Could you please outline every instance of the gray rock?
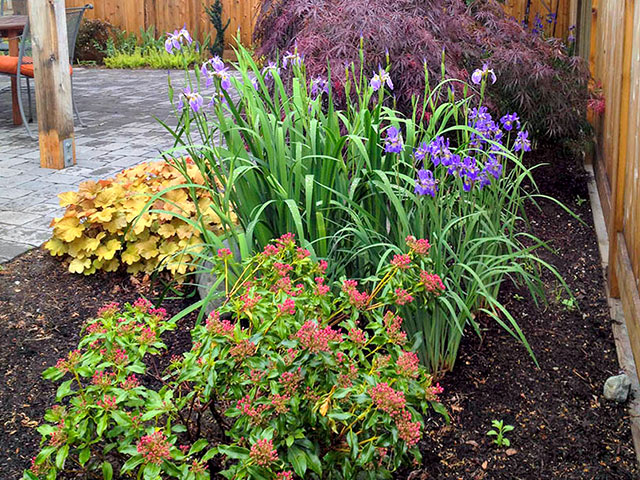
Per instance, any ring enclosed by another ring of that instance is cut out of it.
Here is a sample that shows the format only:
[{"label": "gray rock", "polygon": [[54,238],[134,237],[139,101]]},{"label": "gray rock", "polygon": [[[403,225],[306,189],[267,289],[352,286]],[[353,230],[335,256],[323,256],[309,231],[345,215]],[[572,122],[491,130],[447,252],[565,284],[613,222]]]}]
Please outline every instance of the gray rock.
[{"label": "gray rock", "polygon": [[[211,273],[212,264],[208,261],[204,261],[196,273],[196,280],[199,296],[203,299],[207,297],[217,280],[217,275]],[[215,295],[205,307],[207,315],[220,306],[224,300],[223,295]],[[239,248],[231,248],[229,240],[224,240],[223,243],[226,248],[230,248],[234,253],[234,257],[237,262],[242,261],[239,252]],[[221,283],[218,287],[218,291],[222,294],[224,294],[224,283]]]},{"label": "gray rock", "polygon": [[619,374],[621,375],[612,376],[607,379],[604,385],[603,392],[604,397],[608,400],[615,401],[619,403],[623,403],[626,402],[630,391],[631,382],[626,374]]}]

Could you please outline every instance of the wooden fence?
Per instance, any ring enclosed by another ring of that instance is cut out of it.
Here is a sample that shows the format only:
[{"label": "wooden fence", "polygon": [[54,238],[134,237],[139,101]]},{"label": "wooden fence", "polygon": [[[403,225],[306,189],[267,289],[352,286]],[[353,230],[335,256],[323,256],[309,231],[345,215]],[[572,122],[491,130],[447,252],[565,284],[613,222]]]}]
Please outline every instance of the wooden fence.
[{"label": "wooden fence", "polygon": [[[94,9],[86,12],[87,18],[104,20],[129,32],[138,34],[141,28],[147,29],[152,25],[157,33],[163,34],[185,24],[191,33],[202,41],[208,35],[216,35],[203,6],[212,4],[212,0],[66,0],[67,7],[79,6],[84,5],[88,1],[94,5]],[[240,30],[242,44],[250,44],[257,9],[261,0],[222,0],[223,14],[223,24],[230,21],[225,34],[226,45],[233,45],[236,33]]]},{"label": "wooden fence", "polygon": [[640,0],[589,0],[588,8],[583,8],[578,23],[582,25],[590,25],[589,51],[584,53],[589,60],[595,81],[601,83],[605,102],[605,112],[593,120],[596,137],[595,173],[609,237],[608,285],[611,296],[621,298],[637,369],[640,373],[640,298],[638,289],[640,276],[640,41]]},{"label": "wooden fence", "polygon": [[[94,4],[94,9],[85,13],[88,18],[105,20],[118,27],[136,34],[143,28],[154,26],[156,33],[171,31],[185,23],[188,29],[202,41],[207,34],[215,34],[204,10],[203,4],[211,4],[212,0],[65,0],[68,7],[84,5],[88,1]],[[570,26],[576,24],[577,0],[531,0],[528,23],[532,26],[537,13],[545,25],[545,32],[562,38],[567,36]],[[233,45],[236,32],[240,29],[242,44],[250,45],[260,0],[222,0],[224,22],[230,21],[225,37],[226,45]],[[506,13],[520,21],[524,20],[527,0],[505,0],[504,7]],[[548,25],[545,20],[550,12],[557,15],[556,25]]]}]

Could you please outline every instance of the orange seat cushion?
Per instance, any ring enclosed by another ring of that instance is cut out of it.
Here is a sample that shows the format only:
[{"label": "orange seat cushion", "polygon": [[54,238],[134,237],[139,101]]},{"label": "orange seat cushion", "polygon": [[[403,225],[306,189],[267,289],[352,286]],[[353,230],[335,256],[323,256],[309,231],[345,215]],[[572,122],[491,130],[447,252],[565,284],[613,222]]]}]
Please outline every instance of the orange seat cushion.
[{"label": "orange seat cushion", "polygon": [[[0,73],[12,75],[16,75],[17,73],[18,57],[12,56],[0,56]],[[22,61],[21,70],[21,74],[25,76],[33,78],[34,76],[34,68],[33,61],[31,57],[23,57]],[[70,74],[72,74],[72,68],[70,65]]]}]

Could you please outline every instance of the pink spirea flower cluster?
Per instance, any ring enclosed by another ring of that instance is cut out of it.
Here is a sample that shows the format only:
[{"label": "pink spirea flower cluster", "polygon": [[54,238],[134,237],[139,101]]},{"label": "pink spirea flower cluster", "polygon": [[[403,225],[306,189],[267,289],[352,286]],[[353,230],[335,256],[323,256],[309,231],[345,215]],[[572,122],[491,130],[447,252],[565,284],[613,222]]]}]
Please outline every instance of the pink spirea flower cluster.
[{"label": "pink spirea flower cluster", "polygon": [[407,245],[411,251],[418,255],[423,256],[428,255],[431,245],[427,239],[416,239],[416,237],[412,235],[408,235],[405,240]]},{"label": "pink spirea flower cluster", "polygon": [[232,255],[232,253],[230,249],[228,248],[220,248],[222,249],[218,249],[217,254],[218,257],[224,260],[231,257]]},{"label": "pink spirea flower cluster", "polygon": [[253,297],[249,296],[249,292],[245,294],[240,296],[239,299],[242,303],[241,310],[242,312],[246,312],[250,311],[259,303],[262,298],[262,295],[255,294]]},{"label": "pink spirea flower cluster", "polygon": [[417,355],[413,352],[403,351],[398,358],[396,365],[397,373],[402,376],[413,378],[417,377],[419,373],[419,359]]},{"label": "pink spirea flower cluster", "polygon": [[99,317],[103,317],[107,315],[111,315],[115,313],[119,310],[119,303],[115,302],[111,302],[106,304],[98,310],[97,315]]},{"label": "pink spirea flower cluster", "polygon": [[327,285],[325,285],[325,278],[321,277],[316,277],[315,280],[315,284],[316,284],[314,292],[317,296],[323,296],[327,294],[331,288]]},{"label": "pink spirea flower cluster", "polygon": [[369,299],[369,295],[365,292],[360,292],[357,288],[358,282],[354,280],[344,280],[342,287],[342,291],[346,293],[349,297],[349,301],[355,308],[359,310],[363,310],[368,305]]},{"label": "pink spirea flower cluster", "polygon": [[229,336],[233,334],[235,327],[228,319],[222,320],[220,318],[220,313],[217,311],[213,311],[208,317],[205,324],[205,327],[208,332],[213,334],[225,336]]},{"label": "pink spirea flower cluster", "polygon": [[319,260],[318,264],[318,268],[321,273],[324,274],[325,274],[328,268],[328,264],[327,261],[323,260]]},{"label": "pink spirea flower cluster", "polygon": [[399,305],[406,305],[404,304],[411,303],[414,299],[414,297],[408,293],[409,292],[405,289],[400,288],[396,288],[394,292],[395,299],[395,303]]},{"label": "pink spirea flower cluster", "polygon": [[302,380],[301,368],[299,367],[297,371],[291,372],[283,372],[280,376],[279,383],[283,388],[284,394],[291,396],[297,391],[299,385]]},{"label": "pink spirea flower cluster", "polygon": [[261,439],[254,443],[251,447],[249,455],[252,460],[258,465],[264,467],[268,466],[278,460],[278,455],[273,445],[272,439]]},{"label": "pink spirea flower cluster", "polygon": [[302,260],[303,259],[308,257],[312,254],[309,251],[309,250],[302,248],[297,248],[296,250],[296,254],[297,258]]},{"label": "pink spirea flower cluster", "polygon": [[66,372],[73,371],[77,366],[82,356],[81,350],[74,350],[68,353],[67,358],[62,358],[57,361],[56,366],[59,370]]},{"label": "pink spirea flower cluster", "polygon": [[229,354],[237,360],[240,361],[255,354],[257,347],[254,343],[247,339],[244,339],[239,342],[233,347],[229,350]]},{"label": "pink spirea flower cluster", "polygon": [[151,308],[153,308],[153,303],[148,300],[142,297],[140,297],[133,303],[133,307],[138,309],[142,312],[146,312]]},{"label": "pink spirea flower cluster", "polygon": [[364,346],[368,339],[366,332],[357,327],[355,327],[349,330],[348,336],[351,341],[356,344],[360,346]]},{"label": "pink spirea flower cluster", "polygon": [[342,338],[342,334],[328,326],[321,329],[315,321],[309,320],[302,325],[294,337],[297,338],[303,348],[307,349],[312,353],[316,353],[322,351],[330,351],[329,342],[339,342]]},{"label": "pink spirea flower cluster", "polygon": [[125,380],[121,382],[120,387],[125,390],[130,390],[139,386],[140,386],[140,383],[138,379],[135,374],[130,374]]},{"label": "pink spirea flower cluster", "polygon": [[53,432],[51,432],[49,440],[49,444],[54,447],[59,447],[63,445],[67,440],[68,436],[64,428],[64,420],[61,420],[58,424]]},{"label": "pink spirea flower cluster", "polygon": [[144,327],[140,333],[138,340],[141,345],[151,345],[156,341],[157,337],[156,332],[148,327]]},{"label": "pink spirea flower cluster", "polygon": [[370,388],[368,393],[377,408],[393,416],[400,413],[406,407],[406,400],[403,392],[394,390],[387,382],[381,382]]},{"label": "pink spirea flower cluster", "polygon": [[112,385],[117,376],[116,373],[112,372],[100,371],[95,371],[92,377],[92,384],[100,387],[104,388],[108,387]]},{"label": "pink spirea flower cluster", "polygon": [[270,406],[266,404],[254,405],[254,404],[249,395],[247,395],[236,402],[236,408],[241,411],[244,415],[248,416],[255,424],[260,423],[263,414]]},{"label": "pink spirea flower cluster", "polygon": [[421,281],[425,287],[428,292],[433,293],[437,295],[441,294],[445,289],[445,287],[440,277],[436,274],[432,274],[426,271],[421,271],[420,276]]},{"label": "pink spirea flower cluster", "polygon": [[271,402],[274,409],[276,413],[281,414],[285,413],[289,410],[287,404],[291,397],[287,395],[276,394],[271,395]]},{"label": "pink spirea flower cluster", "polygon": [[399,316],[390,311],[387,311],[383,319],[386,328],[386,332],[391,342],[400,345],[406,344],[407,337],[406,333],[402,331],[402,327],[403,319]]},{"label": "pink spirea flower cluster", "polygon": [[386,382],[382,382],[369,389],[369,394],[377,408],[390,415],[394,420],[398,429],[398,436],[405,441],[409,448],[417,444],[421,437],[421,423],[412,421],[411,413],[406,408],[406,400],[403,392],[395,390],[391,387]]},{"label": "pink spirea flower cluster", "polygon": [[289,264],[279,262],[275,262],[274,261],[273,266],[279,276],[283,277],[287,275],[289,272],[293,270],[293,267]]},{"label": "pink spirea flower cluster", "polygon": [[275,480],[293,480],[293,472],[289,470],[290,471],[282,471],[277,473],[276,475]]},{"label": "pink spirea flower cluster", "polygon": [[111,396],[105,395],[102,400],[98,399],[95,404],[99,407],[103,408],[105,410],[115,410],[117,407],[117,400],[115,396]]},{"label": "pink spirea flower cluster", "polygon": [[283,303],[278,305],[278,309],[281,314],[285,314],[294,315],[295,313],[295,302],[293,299],[289,298],[290,299],[286,299]]},{"label": "pink spirea flower cluster", "polygon": [[156,431],[151,434],[143,436],[137,444],[137,452],[141,454],[145,460],[146,463],[152,463],[158,465],[162,465],[163,461],[171,458],[170,449],[170,444],[165,434],[161,431]]},{"label": "pink spirea flower cluster", "polygon": [[390,263],[395,267],[402,270],[407,269],[410,267],[411,263],[411,259],[409,255],[403,254],[396,254],[393,258]]}]

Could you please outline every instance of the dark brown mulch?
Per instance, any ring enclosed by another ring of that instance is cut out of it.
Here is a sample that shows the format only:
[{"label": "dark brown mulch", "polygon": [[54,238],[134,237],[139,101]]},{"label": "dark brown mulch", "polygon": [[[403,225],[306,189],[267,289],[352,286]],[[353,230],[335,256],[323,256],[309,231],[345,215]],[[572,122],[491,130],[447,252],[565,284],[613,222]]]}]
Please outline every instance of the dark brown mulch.
[{"label": "dark brown mulch", "polygon": [[[595,235],[593,231],[585,178],[581,168],[557,149],[547,148],[536,153],[531,159],[552,163],[535,174],[543,193],[555,196],[576,211],[589,226],[583,226],[551,202],[541,201],[542,211],[529,211],[534,232],[559,251],[544,256],[555,264],[575,292],[580,310],[570,310],[556,298],[557,287],[551,279],[547,282],[550,306],[537,308],[525,293],[506,283],[501,295],[527,335],[541,366],[537,369],[525,349],[490,322],[483,322],[484,332],[482,339],[470,334],[463,343],[456,369],[442,381],[447,390],[443,398],[452,416],[452,425],[439,429],[422,442],[426,466],[410,478],[439,479],[633,479],[637,474],[626,407],[608,403],[600,396],[604,379],[618,371]],[[121,274],[98,274],[87,278],[67,273],[64,266],[41,250],[35,250],[1,267],[0,275],[0,480],[18,479],[38,447],[39,436],[33,429],[55,397],[55,386],[41,379],[40,373],[77,344],[81,323],[107,301],[134,301],[140,291],[149,293],[145,286]],[[486,435],[492,419],[503,419],[517,428],[509,434],[513,450],[494,448]],[[169,345],[176,351],[187,346],[188,338],[172,337]],[[187,303],[175,300],[164,305],[173,314]]]},{"label": "dark brown mulch", "polygon": [[[542,257],[556,266],[575,294],[579,310],[561,302],[567,298],[551,276],[547,276],[548,307],[537,308],[527,294],[510,284],[505,284],[500,296],[520,324],[541,366],[537,369],[525,349],[493,323],[484,322],[485,332],[481,339],[471,334],[464,340],[456,368],[443,381],[447,392],[444,398],[453,418],[452,425],[436,433],[425,444],[429,478],[450,479],[634,479],[638,474],[626,407],[606,401],[602,396],[602,386],[607,377],[619,373],[599,254],[587,189],[587,177],[584,169],[560,149],[549,147],[532,154],[530,160],[549,164],[537,169],[535,175],[541,193],[555,197],[574,211],[588,226],[582,225],[550,200],[539,200],[541,211],[530,207],[528,213],[533,233],[547,242],[555,252],[545,252]],[[508,436],[513,450],[494,448],[486,434],[495,418],[516,427]]]}]

